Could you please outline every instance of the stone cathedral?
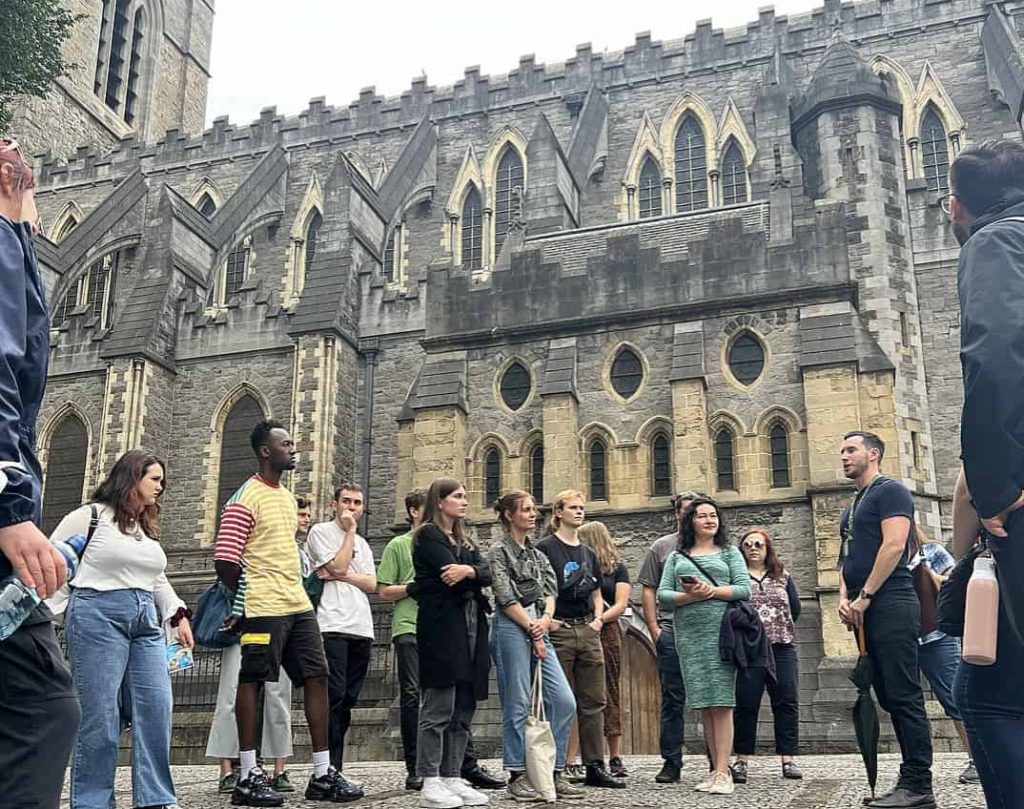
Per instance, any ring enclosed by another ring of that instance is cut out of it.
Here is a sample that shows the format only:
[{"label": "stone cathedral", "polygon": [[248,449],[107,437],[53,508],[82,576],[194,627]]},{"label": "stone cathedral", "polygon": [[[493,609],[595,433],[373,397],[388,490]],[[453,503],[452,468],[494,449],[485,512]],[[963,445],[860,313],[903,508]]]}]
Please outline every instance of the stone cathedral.
[{"label": "stone cathedral", "polygon": [[[395,99],[366,88],[353,103],[335,107],[316,97],[294,118],[268,108],[248,125],[219,118],[203,131],[214,0],[68,0],[84,16],[66,49],[79,68],[47,97],[17,107],[13,133],[37,155],[38,203],[46,228],[38,248],[53,314],[51,372],[40,434],[46,528],[81,501],[122,451],[144,445],[168,460],[162,529],[177,586],[192,595],[210,580],[218,509],[253,468],[247,430],[263,416],[289,424],[302,454],[290,488],[313,498],[315,515],[326,519],[333,487],[343,479],[362,483],[368,494],[367,536],[377,550],[402,525],[402,494],[443,474],[466,481],[478,538],[497,532],[489,503],[503,490],[523,487],[545,502],[566,487],[584,491],[590,518],[607,522],[635,576],[649,541],[671,530],[670,495],[687,488],[716,496],[731,528],[763,523],[773,532],[803,595],[801,688],[806,749],[850,747],[846,674],[853,645],[836,618],[839,512],[852,496],[837,459],[841,435],[860,426],[888,442],[882,470],[914,490],[921,525],[935,538],[948,528],[961,402],[955,244],[940,208],[949,163],[963,147],[989,137],[1019,138],[1024,89],[1024,0],[829,0],[813,12],[785,17],[763,7],[746,27],[721,31],[705,20],[677,40],[656,41],[645,32],[618,53],[598,53],[584,43],[561,64],[540,64],[528,54],[505,75],[487,76],[472,66],[451,86],[437,87],[420,78]],[[378,649],[355,730],[365,756],[390,756],[398,746],[385,609],[378,607]],[[636,616],[626,750],[648,750],[658,684]],[[177,757],[200,755],[205,729],[198,720]],[[480,711],[481,739],[501,742],[495,711]]]}]

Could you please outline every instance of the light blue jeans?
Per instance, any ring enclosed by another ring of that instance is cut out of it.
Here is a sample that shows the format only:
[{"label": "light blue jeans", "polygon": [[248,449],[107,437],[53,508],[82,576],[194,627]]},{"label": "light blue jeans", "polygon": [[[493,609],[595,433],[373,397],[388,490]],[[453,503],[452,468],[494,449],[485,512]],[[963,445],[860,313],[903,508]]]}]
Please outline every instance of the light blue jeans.
[{"label": "light blue jeans", "polygon": [[132,758],[133,806],[156,806],[177,804],[169,764],[172,703],[171,685],[167,668],[165,636],[160,625],[151,592],[129,589],[102,591],[80,588],[74,590],[67,611],[67,643],[73,676],[82,709],[82,719],[72,756],[71,809],[111,809],[116,806],[114,788],[120,730],[118,696],[122,689],[131,702],[133,754]]},{"label": "light blue jeans", "polygon": [[560,771],[565,769],[568,740],[576,705],[574,697],[550,639],[545,638],[547,654],[543,661],[534,659],[531,640],[525,631],[500,610],[496,610],[492,623],[490,641],[492,656],[495,662],[499,693],[503,714],[503,758],[505,768],[512,771],[525,771],[525,731],[530,705],[533,663],[541,665],[545,708],[556,745],[555,769]]}]

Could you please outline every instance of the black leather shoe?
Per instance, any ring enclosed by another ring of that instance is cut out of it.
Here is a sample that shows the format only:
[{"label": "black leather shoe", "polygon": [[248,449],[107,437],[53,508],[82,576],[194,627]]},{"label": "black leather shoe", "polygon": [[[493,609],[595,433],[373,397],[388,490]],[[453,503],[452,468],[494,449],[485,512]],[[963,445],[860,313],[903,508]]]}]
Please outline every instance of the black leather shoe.
[{"label": "black leather shoe", "polygon": [[734,784],[746,784],[748,780],[747,762],[742,760],[738,760],[729,766],[732,778]]},{"label": "black leather shoe", "polygon": [[934,795],[931,791],[921,793],[898,787],[891,792],[882,796],[870,804],[873,809],[935,809],[936,805]]},{"label": "black leather shoe", "polygon": [[506,780],[493,777],[483,766],[477,764],[470,768],[464,769],[461,773],[461,777],[467,781],[474,787],[478,789],[493,789],[491,790],[503,789],[506,785]]},{"label": "black leather shoe", "polygon": [[304,795],[306,800],[313,801],[336,802],[340,803],[354,801],[364,796],[364,790],[348,781],[339,771],[332,766],[325,775],[318,778],[311,776]]},{"label": "black leather shoe", "polygon": [[420,791],[423,786],[423,778],[414,774],[408,774],[405,780],[405,789],[411,791]]},{"label": "black leather shoe", "polygon": [[605,769],[603,761],[596,761],[586,765],[586,776],[584,782],[585,786],[604,788],[623,789],[626,787],[625,781],[612,777]]},{"label": "black leather shoe", "polygon": [[679,782],[681,774],[681,769],[678,765],[671,761],[666,760],[658,774],[654,777],[656,782],[665,784],[670,783],[675,783]]},{"label": "black leather shoe", "polygon": [[269,780],[261,768],[257,767],[249,771],[245,778],[238,781],[232,793],[231,803],[235,806],[266,807],[278,807],[284,804],[284,796],[271,788]]}]

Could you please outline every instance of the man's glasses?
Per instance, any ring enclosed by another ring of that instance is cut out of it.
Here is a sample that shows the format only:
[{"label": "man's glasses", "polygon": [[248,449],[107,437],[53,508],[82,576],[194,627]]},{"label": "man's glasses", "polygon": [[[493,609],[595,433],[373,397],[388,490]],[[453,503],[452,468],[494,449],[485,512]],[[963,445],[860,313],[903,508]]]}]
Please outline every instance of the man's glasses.
[{"label": "man's glasses", "polygon": [[751,550],[753,549],[762,550],[766,547],[766,543],[762,540],[749,540],[742,543],[743,548]]},{"label": "man's glasses", "polygon": [[939,204],[941,209],[946,216],[951,216],[951,199],[957,195],[952,193],[948,193],[939,198]]}]

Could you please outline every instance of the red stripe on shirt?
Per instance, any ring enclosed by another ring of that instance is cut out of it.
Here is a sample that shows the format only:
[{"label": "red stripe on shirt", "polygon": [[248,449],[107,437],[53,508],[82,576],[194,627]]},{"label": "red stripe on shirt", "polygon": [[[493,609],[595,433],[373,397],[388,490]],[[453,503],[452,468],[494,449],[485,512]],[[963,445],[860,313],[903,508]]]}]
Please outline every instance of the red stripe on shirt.
[{"label": "red stripe on shirt", "polygon": [[249,509],[238,503],[231,503],[225,507],[218,532],[215,547],[215,560],[225,561],[237,564],[241,562],[243,550],[255,527],[255,518]]}]

